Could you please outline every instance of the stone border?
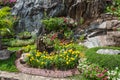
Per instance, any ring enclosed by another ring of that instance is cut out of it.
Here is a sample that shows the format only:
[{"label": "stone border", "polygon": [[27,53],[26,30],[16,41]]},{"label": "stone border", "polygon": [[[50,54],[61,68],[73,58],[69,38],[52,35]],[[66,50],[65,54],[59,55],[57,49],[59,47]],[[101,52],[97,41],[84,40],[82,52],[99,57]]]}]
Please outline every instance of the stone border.
[{"label": "stone border", "polygon": [[18,70],[24,73],[35,75],[47,77],[53,77],[58,78],[62,78],[75,75],[78,74],[80,74],[77,68],[75,69],[67,70],[67,71],[53,70],[42,69],[34,68],[29,68],[24,66],[20,63],[20,59],[18,59],[15,61],[16,67],[17,65]]}]

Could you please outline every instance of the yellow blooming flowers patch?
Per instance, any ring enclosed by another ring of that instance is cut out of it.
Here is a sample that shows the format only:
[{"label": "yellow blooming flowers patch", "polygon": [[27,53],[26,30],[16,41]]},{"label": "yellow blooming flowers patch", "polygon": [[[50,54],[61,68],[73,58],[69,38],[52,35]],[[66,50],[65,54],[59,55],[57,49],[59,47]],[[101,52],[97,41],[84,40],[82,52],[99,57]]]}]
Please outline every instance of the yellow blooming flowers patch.
[{"label": "yellow blooming flowers patch", "polygon": [[76,68],[76,67],[78,64],[78,60],[82,57],[84,57],[84,53],[83,53],[80,51],[74,48],[69,47],[74,44],[68,44],[70,45],[65,45],[63,46],[62,44],[63,47],[64,48],[59,51],[56,51],[49,53],[45,51],[41,52],[37,51],[33,50],[35,51],[30,51],[32,52],[28,55],[27,56],[28,60],[27,58],[27,63],[30,65],[34,67],[43,68],[50,69],[54,67],[55,68],[62,70],[64,70]]}]

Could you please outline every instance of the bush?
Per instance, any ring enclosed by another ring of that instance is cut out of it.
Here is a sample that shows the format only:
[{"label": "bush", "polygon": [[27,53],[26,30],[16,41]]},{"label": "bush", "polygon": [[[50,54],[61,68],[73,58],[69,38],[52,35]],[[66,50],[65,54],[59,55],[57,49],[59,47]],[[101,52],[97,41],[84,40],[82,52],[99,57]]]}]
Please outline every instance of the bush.
[{"label": "bush", "polygon": [[11,8],[7,7],[3,7],[5,8],[0,9],[0,35],[5,36],[6,36],[14,35],[13,24],[14,26],[15,19],[10,15],[11,13],[10,12]]},{"label": "bush", "polygon": [[[98,54],[95,52],[99,49],[103,49],[101,48],[90,48],[92,49],[88,49],[85,53],[86,53],[87,60],[92,63],[99,64],[99,66],[106,68],[109,68],[110,70],[116,68],[114,67],[119,67],[120,69],[120,55],[112,55],[102,54]],[[113,47],[109,47],[111,50],[111,48],[114,49],[119,49],[120,51],[120,48]],[[107,46],[106,48],[108,49]]]},{"label": "bush", "polygon": [[57,30],[61,28],[59,27],[63,27],[60,25],[63,25],[64,19],[60,18],[48,18],[50,19],[45,19],[41,22],[45,25],[45,28],[51,31],[52,30]]},{"label": "bush", "polygon": [[42,20],[42,23],[46,26],[44,27],[50,31],[54,30],[55,31],[61,30],[65,30],[69,28],[71,29],[77,26],[77,22],[71,18],[59,17],[61,18],[49,18]]},{"label": "bush", "polygon": [[30,39],[32,36],[30,32],[26,31],[24,32],[19,33],[17,37],[20,39]]},{"label": "bush", "polygon": [[12,39],[11,41],[7,42],[8,41],[4,42],[4,45],[11,47],[20,47],[24,46],[31,45],[35,43],[35,40],[33,39],[26,40],[22,40]]}]

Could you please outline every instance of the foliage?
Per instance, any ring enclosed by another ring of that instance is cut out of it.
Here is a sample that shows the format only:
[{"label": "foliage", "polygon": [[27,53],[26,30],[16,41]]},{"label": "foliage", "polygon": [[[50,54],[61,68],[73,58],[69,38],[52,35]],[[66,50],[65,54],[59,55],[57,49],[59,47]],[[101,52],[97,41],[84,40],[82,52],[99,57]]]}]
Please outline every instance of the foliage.
[{"label": "foliage", "polygon": [[21,39],[28,39],[32,37],[31,33],[27,31],[23,32],[22,32],[18,34],[18,38]]},{"label": "foliage", "polygon": [[96,64],[92,64],[86,61],[88,60],[85,58],[81,58],[79,61],[78,70],[79,68],[79,70],[82,74],[84,76],[88,79],[95,80],[108,80],[107,71],[107,70],[103,68]]},{"label": "foliage", "polygon": [[120,17],[120,1],[118,0],[114,0],[112,5],[107,7],[106,10],[107,12],[113,15]]},{"label": "foliage", "polygon": [[59,18],[48,18],[43,20],[42,23],[45,25],[46,29],[50,30],[48,31],[53,31],[66,30],[67,28],[71,28],[76,26],[77,24],[74,20],[70,18],[61,17]]},{"label": "foliage", "polygon": [[0,70],[4,71],[13,72],[18,72],[18,71],[14,63],[15,59],[16,61],[15,54],[12,54],[12,55],[9,59],[5,60],[0,60]]},{"label": "foliage", "polygon": [[91,63],[87,61],[87,58],[81,58],[79,61],[78,70],[79,68],[79,70],[82,74],[82,75],[88,79],[93,80],[119,80],[120,78],[120,71],[118,67],[117,67],[113,70],[109,70],[101,67],[98,65],[93,63],[92,65]]},{"label": "foliage", "polygon": [[113,80],[119,80],[120,78],[120,70],[117,66],[114,70],[107,71],[108,77],[108,79]]},{"label": "foliage", "polygon": [[34,39],[24,40],[20,40],[14,39],[8,42],[4,42],[4,45],[11,47],[18,47],[30,45],[34,44],[35,40],[34,42]]},{"label": "foliage", "polygon": [[66,30],[65,32],[64,30],[64,35],[66,39],[70,39],[70,38],[73,33],[73,31],[71,30]]},{"label": "foliage", "polygon": [[84,22],[84,18],[82,16],[80,19],[80,22],[78,22],[82,25]]},{"label": "foliage", "polygon": [[64,20],[61,18],[50,18],[42,20],[42,22],[45,26],[45,28],[51,31],[52,30],[57,30],[61,28],[62,26],[60,25],[63,25]]},{"label": "foliage", "polygon": [[78,63],[78,60],[82,57],[84,57],[84,54],[77,49],[79,48],[74,48],[68,47],[71,45],[67,44],[69,45],[61,45],[64,47],[60,47],[62,48],[58,50],[60,51],[54,51],[50,53],[44,51],[44,52],[35,51],[35,50],[30,51],[30,56],[29,54],[27,60],[26,58],[27,63],[33,67],[44,68],[49,69],[56,68],[61,70],[65,70],[72,69],[76,67]]},{"label": "foliage", "polygon": [[28,46],[23,46],[22,49],[24,53],[27,53],[31,51],[31,50],[35,50],[36,48],[36,46],[34,45],[26,45]]},{"label": "foliage", "polygon": [[14,19],[10,14],[10,8],[9,7],[5,7],[1,9],[0,10],[0,35],[5,36],[10,35],[14,35],[13,24],[14,26]]},{"label": "foliage", "polygon": [[[120,68],[120,55],[112,55],[102,54],[98,54],[95,52],[99,49],[103,49],[99,47],[97,48],[93,48],[86,50],[86,53],[85,51],[87,59],[89,62],[97,64],[102,67],[110,69],[110,70],[115,68],[116,67]],[[116,47],[105,47],[103,48],[112,49],[119,49],[120,50],[119,46],[118,48]]]}]

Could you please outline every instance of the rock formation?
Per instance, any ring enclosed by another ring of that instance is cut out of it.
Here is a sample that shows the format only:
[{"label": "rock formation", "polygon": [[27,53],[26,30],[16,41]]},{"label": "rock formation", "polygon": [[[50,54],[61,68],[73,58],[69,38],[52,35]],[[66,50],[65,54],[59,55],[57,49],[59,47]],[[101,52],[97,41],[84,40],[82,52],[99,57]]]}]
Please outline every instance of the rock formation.
[{"label": "rock formation", "polygon": [[85,20],[86,20],[90,18],[98,17],[100,13],[104,10],[105,6],[105,0],[17,0],[17,1],[14,7],[13,6],[12,14],[15,15],[19,16],[20,18],[19,23],[18,21],[18,26],[16,28],[16,32],[18,32],[26,30],[32,32],[33,30],[36,34],[41,28],[41,24],[42,25],[40,21],[47,16],[47,17],[51,16],[49,17],[67,16],[71,17],[77,20],[78,22],[82,16]]}]

